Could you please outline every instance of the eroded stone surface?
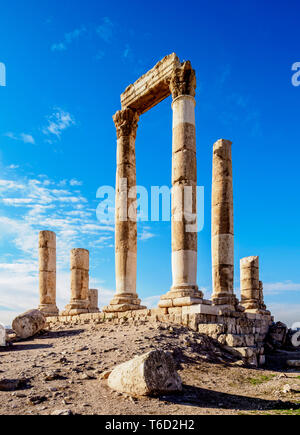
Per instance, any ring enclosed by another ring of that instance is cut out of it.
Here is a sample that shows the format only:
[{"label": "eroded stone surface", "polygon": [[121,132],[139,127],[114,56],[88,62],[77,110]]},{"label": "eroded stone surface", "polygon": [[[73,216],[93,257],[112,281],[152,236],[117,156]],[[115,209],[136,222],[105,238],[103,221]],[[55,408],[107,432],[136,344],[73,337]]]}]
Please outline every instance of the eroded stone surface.
[{"label": "eroded stone surface", "polygon": [[238,302],[234,294],[234,233],[233,210],[233,189],[232,176],[231,141],[220,139],[214,144],[213,151],[213,169],[212,192],[212,261],[213,283],[213,303],[218,306],[230,306],[235,309]]},{"label": "eroded stone surface", "polygon": [[182,382],[176,370],[174,361],[172,355],[168,352],[156,350],[135,358],[125,363],[118,366],[113,370],[108,379],[108,383],[109,387],[116,391],[129,394],[135,396],[147,396],[173,392],[177,392],[182,390]]},{"label": "eroded stone surface", "polygon": [[159,62],[149,71],[141,77],[133,84],[129,86],[121,96],[122,109],[130,108],[136,111],[140,114],[144,113],[169,96],[171,92],[169,84],[173,73],[176,67],[180,66],[180,62],[176,54],[172,53],[164,58]]},{"label": "eroded stone surface", "polygon": [[5,347],[6,345],[6,332],[5,328],[1,323],[0,326],[0,347]]},{"label": "eroded stone surface", "polygon": [[93,313],[99,312],[98,303],[98,290],[96,289],[89,289],[88,295],[89,297],[89,312],[91,313],[95,312]]},{"label": "eroded stone surface", "polygon": [[57,316],[59,311],[56,305],[56,233],[49,231],[41,231],[39,234],[39,287],[40,301],[39,310],[47,316],[52,315]]},{"label": "eroded stone surface", "polygon": [[88,289],[89,291],[89,251],[84,249],[73,249],[70,256],[71,280],[71,297],[70,304],[67,305],[64,311],[64,314],[69,315],[74,315],[88,312],[89,300]]},{"label": "eroded stone surface", "polygon": [[22,314],[15,318],[12,324],[12,327],[17,336],[23,339],[25,339],[33,336],[43,329],[46,325],[46,319],[42,312],[38,310],[31,310]]},{"label": "eroded stone surface", "polygon": [[240,260],[240,267],[241,301],[241,305],[245,308],[247,312],[257,312],[269,314],[266,310],[266,305],[264,304],[263,289],[263,283],[259,279],[259,256],[250,256]]}]

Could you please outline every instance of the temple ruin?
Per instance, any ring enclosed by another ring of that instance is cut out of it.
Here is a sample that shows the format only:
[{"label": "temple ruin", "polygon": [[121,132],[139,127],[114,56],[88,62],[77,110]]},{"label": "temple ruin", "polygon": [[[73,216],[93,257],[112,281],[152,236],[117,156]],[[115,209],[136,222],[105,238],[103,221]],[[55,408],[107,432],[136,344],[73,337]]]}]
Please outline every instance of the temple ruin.
[{"label": "temple ruin", "polygon": [[[258,257],[248,257],[241,260],[241,302],[234,293],[234,245],[233,192],[231,142],[222,138],[213,145],[212,208],[212,266],[213,288],[212,300],[205,300],[197,285],[197,203],[196,199],[197,179],[196,135],[195,116],[196,75],[189,61],[182,63],[174,53],[163,59],[152,69],[127,88],[121,96],[121,109],[113,117],[117,134],[117,166],[116,189],[115,243],[116,288],[114,297],[100,314],[98,307],[98,291],[89,289],[89,252],[82,249],[71,250],[71,301],[59,316],[56,306],[56,255],[55,234],[46,231],[40,234],[40,310],[46,315],[49,327],[61,324],[112,321],[117,323],[138,320],[149,321],[153,320],[185,325],[196,331],[209,335],[232,348],[247,361],[256,365],[264,362],[264,339],[273,320],[264,303],[262,283],[259,279],[259,266]],[[172,94],[173,126],[172,176],[172,285],[170,290],[161,296],[158,308],[150,310],[142,306],[136,290],[137,255],[136,190],[136,173],[135,140],[141,115]],[[186,201],[187,191],[191,197],[190,214],[186,215],[182,206]],[[127,198],[127,193],[131,188],[131,196]]]}]

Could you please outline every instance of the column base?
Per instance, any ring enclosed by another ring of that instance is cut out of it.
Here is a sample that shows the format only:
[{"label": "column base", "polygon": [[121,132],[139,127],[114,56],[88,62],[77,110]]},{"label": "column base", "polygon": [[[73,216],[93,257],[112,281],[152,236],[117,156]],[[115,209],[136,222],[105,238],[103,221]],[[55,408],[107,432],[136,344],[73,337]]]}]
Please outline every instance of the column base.
[{"label": "column base", "polygon": [[88,311],[90,313],[100,313],[100,310],[97,308],[89,308]]},{"label": "column base", "polygon": [[236,296],[232,294],[220,293],[221,294],[213,295],[212,297],[212,301],[213,305],[218,307],[221,310],[227,310],[243,312],[245,311],[245,308],[241,305],[240,305],[239,301],[236,297]]},{"label": "column base", "polygon": [[176,286],[172,287],[170,291],[166,295],[161,296],[160,301],[158,305],[159,308],[166,308],[188,306],[204,303],[203,298],[203,293],[198,290],[198,286],[181,285],[183,286]]},{"label": "column base", "polygon": [[266,309],[262,308],[246,308],[243,304],[246,313],[259,314],[263,315],[267,315],[270,316],[271,314],[271,312]]},{"label": "column base", "polygon": [[88,309],[89,301],[87,300],[73,300],[72,302],[65,307],[65,309],[61,314],[61,315],[66,316],[74,316],[76,315],[89,313],[89,307]]},{"label": "column base", "polygon": [[118,312],[132,311],[146,309],[147,307],[141,305],[141,300],[136,296],[138,295],[128,294],[130,293],[126,294],[116,295],[112,300],[109,305],[103,308],[103,312],[109,313]]},{"label": "column base", "polygon": [[40,304],[38,308],[38,310],[44,314],[46,318],[47,317],[55,317],[59,315],[59,311],[56,305],[54,304]]}]

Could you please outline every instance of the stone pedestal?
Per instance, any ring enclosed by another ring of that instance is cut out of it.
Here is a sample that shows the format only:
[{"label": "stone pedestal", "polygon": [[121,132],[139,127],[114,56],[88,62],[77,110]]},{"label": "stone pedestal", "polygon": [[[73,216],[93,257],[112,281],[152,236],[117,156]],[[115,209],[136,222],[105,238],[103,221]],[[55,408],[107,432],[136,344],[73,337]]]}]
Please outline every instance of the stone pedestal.
[{"label": "stone pedestal", "polygon": [[127,108],[116,113],[114,120],[117,131],[117,165],[116,188],[116,218],[115,241],[116,281],[116,294],[108,306],[103,309],[104,312],[115,312],[142,309],[141,303],[136,291],[137,253],[136,190],[136,171],[135,142],[139,116],[131,109]]},{"label": "stone pedestal", "polygon": [[92,313],[97,313],[99,312],[98,303],[98,290],[96,289],[89,289],[88,295],[89,301],[89,312]]},{"label": "stone pedestal", "polygon": [[202,303],[203,294],[198,290],[197,281],[197,173],[196,150],[195,109],[195,98],[196,81],[195,72],[191,67],[190,63],[186,62],[176,69],[171,79],[170,86],[173,98],[173,144],[172,167],[172,268],[173,284],[171,290],[165,295],[160,298],[159,307],[163,308],[177,306],[187,306]]},{"label": "stone pedestal", "polygon": [[39,233],[39,286],[40,304],[38,308],[45,316],[49,317],[58,315],[59,311],[56,305],[56,236],[54,232],[48,231],[43,231]]},{"label": "stone pedestal", "polygon": [[213,293],[212,300],[214,305],[236,309],[238,302],[234,294],[234,233],[233,210],[233,193],[232,172],[231,141],[221,139],[214,144],[213,153],[213,170],[212,193],[212,259],[213,281]]},{"label": "stone pedestal", "polygon": [[88,293],[89,287],[89,251],[84,249],[73,249],[71,252],[71,299],[70,304],[66,306],[65,310],[62,315],[76,315],[90,312],[88,309],[89,305],[89,297]]},{"label": "stone pedestal", "polygon": [[240,260],[240,267],[241,305],[245,308],[246,312],[262,314],[271,314],[266,309],[263,298],[263,283],[259,279],[259,256],[250,256]]}]

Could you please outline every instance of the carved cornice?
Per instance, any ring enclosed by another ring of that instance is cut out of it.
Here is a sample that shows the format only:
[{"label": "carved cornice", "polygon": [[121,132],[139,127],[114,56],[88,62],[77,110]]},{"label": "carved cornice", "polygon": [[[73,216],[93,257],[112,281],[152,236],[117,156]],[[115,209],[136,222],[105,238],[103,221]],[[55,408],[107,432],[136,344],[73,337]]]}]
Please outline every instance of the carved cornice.
[{"label": "carved cornice", "polygon": [[117,137],[118,139],[123,136],[131,136],[136,137],[136,134],[138,126],[139,117],[137,113],[131,109],[130,108],[126,108],[126,109],[119,111],[114,115],[113,119],[116,127],[117,133]]},{"label": "carved cornice", "polygon": [[180,67],[176,68],[171,78],[170,84],[170,88],[173,98],[173,100],[178,97],[184,95],[189,95],[195,98],[196,90],[196,75],[194,70],[192,69],[190,61],[188,61],[183,63]]}]

